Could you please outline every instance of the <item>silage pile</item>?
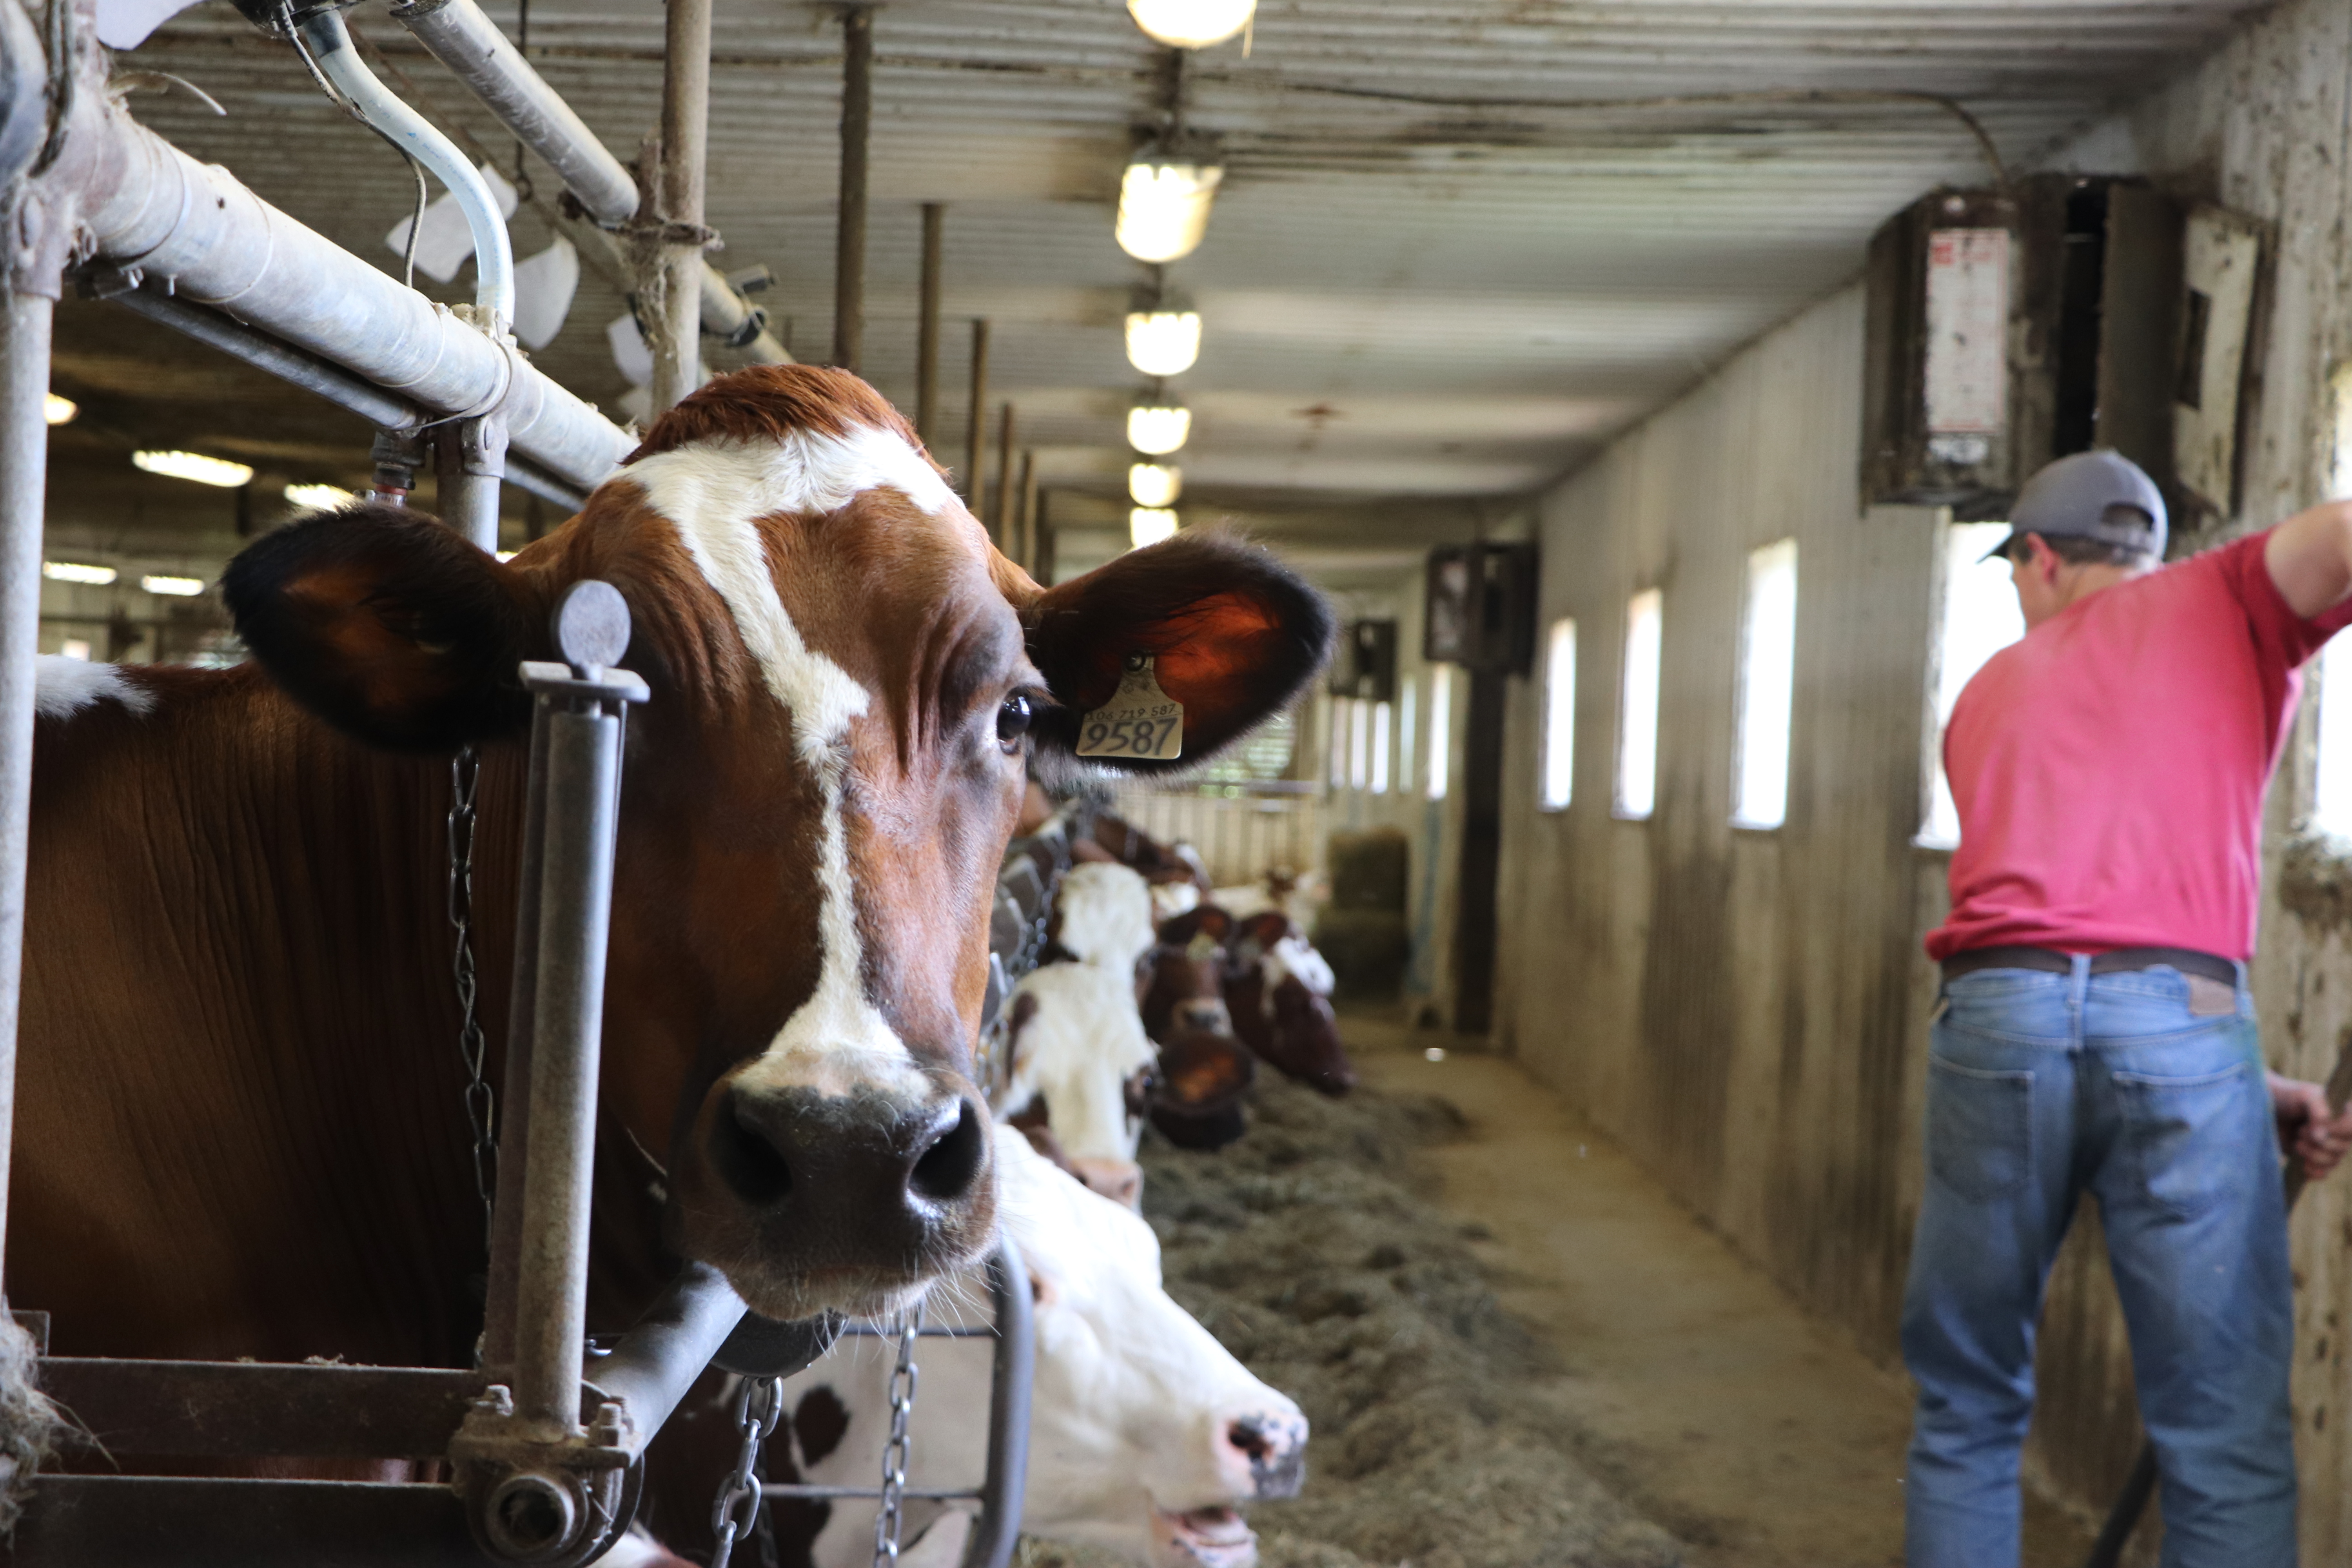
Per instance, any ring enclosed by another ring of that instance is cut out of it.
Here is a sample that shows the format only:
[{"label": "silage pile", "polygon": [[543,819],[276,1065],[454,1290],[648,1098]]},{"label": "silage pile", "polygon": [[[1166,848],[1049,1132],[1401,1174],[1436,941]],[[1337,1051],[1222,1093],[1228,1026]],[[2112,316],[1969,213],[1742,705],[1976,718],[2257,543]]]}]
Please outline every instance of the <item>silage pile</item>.
[{"label": "silage pile", "polygon": [[[1502,1310],[1461,1226],[1439,1210],[1411,1157],[1419,1146],[1461,1135],[1460,1112],[1435,1097],[1386,1098],[1363,1090],[1337,1102],[1265,1074],[1255,1092],[1249,1134],[1223,1152],[1195,1154],[1146,1141],[1146,1213],[1163,1241],[1167,1289],[1261,1378],[1297,1398],[1313,1425],[1307,1488],[1297,1500],[1251,1508],[1266,1568],[1665,1568],[1682,1560],[1673,1538],[1610,1493],[1572,1458],[1575,1430],[1541,1400],[1536,1385],[1553,1373],[1544,1348]],[[1028,1542],[1020,1560],[1030,1568],[1088,1568],[1109,1560]]]}]

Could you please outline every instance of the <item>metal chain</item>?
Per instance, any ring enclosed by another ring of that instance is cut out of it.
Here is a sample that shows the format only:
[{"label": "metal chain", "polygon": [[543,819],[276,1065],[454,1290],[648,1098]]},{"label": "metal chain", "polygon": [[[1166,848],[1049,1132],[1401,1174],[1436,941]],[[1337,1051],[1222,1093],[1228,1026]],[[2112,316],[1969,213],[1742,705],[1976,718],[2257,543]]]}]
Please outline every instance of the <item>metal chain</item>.
[{"label": "metal chain", "polygon": [[919,1301],[900,1320],[897,1359],[890,1387],[890,1429],[884,1457],[880,1505],[876,1523],[874,1568],[893,1568],[898,1560],[904,1490],[907,1483],[910,1443],[908,1426],[916,1398],[918,1373],[914,1354],[923,1312]]},{"label": "metal chain", "polygon": [[472,1154],[475,1178],[484,1222],[486,1253],[489,1244],[495,1160],[494,1097],[485,1077],[486,1038],[478,1015],[478,986],[472,935],[472,861],[477,822],[475,804],[479,768],[478,752],[469,745],[460,749],[451,762],[452,805],[447,816],[448,857],[447,916],[456,932],[454,975],[462,1015],[458,1041],[461,1060],[469,1077],[463,1099],[473,1136]]},{"label": "metal chain", "polygon": [[737,1419],[741,1436],[736,1468],[723,1483],[715,1500],[711,1517],[716,1544],[709,1568],[727,1568],[735,1544],[752,1531],[761,1515],[763,1494],[755,1475],[762,1445],[777,1427],[782,1410],[782,1379],[743,1377],[737,1397]]}]

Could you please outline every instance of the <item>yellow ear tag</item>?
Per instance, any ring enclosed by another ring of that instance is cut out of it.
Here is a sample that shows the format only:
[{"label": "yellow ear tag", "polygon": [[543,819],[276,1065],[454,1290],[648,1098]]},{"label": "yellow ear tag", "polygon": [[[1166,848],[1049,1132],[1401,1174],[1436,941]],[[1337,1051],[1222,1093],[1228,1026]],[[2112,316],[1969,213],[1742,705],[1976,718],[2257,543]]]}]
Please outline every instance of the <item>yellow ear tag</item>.
[{"label": "yellow ear tag", "polygon": [[1105,705],[1087,713],[1082,722],[1076,756],[1139,760],[1173,761],[1181,756],[1182,705],[1165,695],[1157,683],[1152,655],[1129,655],[1119,687]]}]

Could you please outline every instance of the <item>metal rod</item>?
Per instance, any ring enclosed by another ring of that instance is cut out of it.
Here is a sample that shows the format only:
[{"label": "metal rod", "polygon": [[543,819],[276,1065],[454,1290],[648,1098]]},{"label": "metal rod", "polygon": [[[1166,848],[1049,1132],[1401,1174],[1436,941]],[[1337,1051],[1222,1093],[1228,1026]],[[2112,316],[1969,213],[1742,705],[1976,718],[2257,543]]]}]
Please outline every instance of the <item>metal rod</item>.
[{"label": "metal rod", "polygon": [[406,431],[421,427],[432,417],[414,404],[364,380],[319,356],[273,340],[214,310],[161,292],[151,286],[103,294],[110,301],[310,392],[362,417],[380,430]]},{"label": "metal rod", "polygon": [[836,233],[835,287],[833,363],[854,373],[861,368],[867,216],[868,153],[871,121],[873,45],[873,12],[866,5],[852,5],[843,12],[844,59]]},{"label": "metal rod", "polygon": [[577,1433],[603,995],[612,884],[612,844],[621,723],[593,705],[585,712],[559,708],[548,717],[545,831],[530,1086],[530,1131],[518,1288],[514,1391],[516,1415],[528,1424],[565,1435]]},{"label": "metal rod", "polygon": [[39,293],[9,291],[0,310],[0,1257],[5,1257],[7,1181],[12,1143],[32,769],[36,658],[37,649],[47,437],[46,414],[54,300]]},{"label": "metal rod", "polygon": [[1037,468],[1034,448],[1024,448],[1022,455],[1018,508],[1019,552],[1014,558],[1024,571],[1033,571],[1036,557],[1037,536],[1036,514],[1039,493]]},{"label": "metal rod", "polygon": [[658,180],[659,217],[667,227],[661,249],[659,301],[664,329],[654,332],[655,374],[650,390],[652,409],[656,414],[676,405],[698,387],[700,380],[699,327],[703,259],[699,234],[704,223],[710,69],[711,0],[667,0]]},{"label": "metal rod", "polygon": [[484,178],[469,158],[420,114],[383,86],[362,62],[340,11],[328,6],[310,13],[297,24],[320,70],[355,106],[366,121],[441,180],[463,212],[474,240],[478,309],[493,316],[489,330],[504,331],[513,322],[515,290],[511,244],[503,216]]},{"label": "metal rod", "polygon": [[985,463],[985,407],[988,387],[990,322],[986,318],[973,320],[966,450],[965,500],[970,510],[979,517],[984,505],[983,473]]},{"label": "metal rod", "polygon": [[919,289],[917,392],[917,431],[927,446],[935,444],[940,336],[940,299],[943,250],[944,204],[933,202],[921,205],[921,264]]},{"label": "metal rod", "polygon": [[551,166],[593,221],[611,227],[634,216],[639,201],[635,180],[472,0],[410,0],[390,11],[439,62],[459,79],[505,126]]},{"label": "metal rod", "polygon": [[516,923],[505,1059],[499,1099],[499,1157],[480,1360],[485,1366],[511,1367],[516,1358],[516,1316],[523,1235],[523,1195],[529,1152],[532,1047],[535,1032],[545,815],[548,703],[534,702],[526,775]]},{"label": "metal rod", "polygon": [[989,1419],[987,1483],[982,1511],[973,1523],[961,1568],[1007,1568],[1017,1542],[1024,1498],[1034,1348],[1032,1297],[1029,1279],[1016,1245],[1006,1236],[988,1266],[996,1321]]},{"label": "metal rod", "polygon": [[437,500],[443,521],[485,551],[495,552],[499,546],[500,484],[506,466],[504,432],[494,416],[442,424],[434,430],[439,487]]},{"label": "metal rod", "polygon": [[690,1261],[608,1355],[592,1360],[583,1375],[602,1393],[625,1404],[635,1445],[651,1440],[745,1314],[746,1307],[716,1267]]},{"label": "metal rod", "polygon": [[1000,550],[1009,552],[1017,547],[1013,505],[1017,493],[1013,488],[1015,479],[1013,461],[1017,419],[1015,405],[1009,401],[1003,405],[1000,419],[995,495],[992,510],[992,531]]}]

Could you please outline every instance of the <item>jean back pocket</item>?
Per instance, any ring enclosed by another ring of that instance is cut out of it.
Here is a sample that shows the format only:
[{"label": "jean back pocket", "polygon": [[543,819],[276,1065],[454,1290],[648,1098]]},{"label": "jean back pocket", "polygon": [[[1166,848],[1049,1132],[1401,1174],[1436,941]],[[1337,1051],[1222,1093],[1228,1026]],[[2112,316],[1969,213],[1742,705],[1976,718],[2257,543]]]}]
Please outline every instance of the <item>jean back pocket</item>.
[{"label": "jean back pocket", "polygon": [[2114,1074],[2130,1168],[2138,1189],[2161,1208],[2183,1218],[2191,1217],[2244,1189],[2255,1171],[2268,1168],[2275,1157],[2271,1111],[2252,1062],[2242,1061],[2221,1069],[2192,1076],[2170,1077],[2120,1071]]},{"label": "jean back pocket", "polygon": [[2032,1166],[2032,1071],[1993,1070],[1964,1067],[1930,1055],[1927,1104],[1928,1164],[1932,1175],[1962,1198],[1983,1201],[2010,1194],[2024,1185]]}]

